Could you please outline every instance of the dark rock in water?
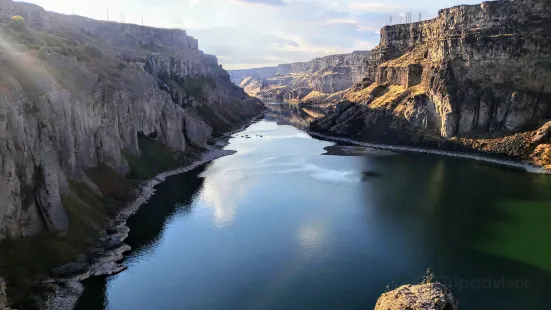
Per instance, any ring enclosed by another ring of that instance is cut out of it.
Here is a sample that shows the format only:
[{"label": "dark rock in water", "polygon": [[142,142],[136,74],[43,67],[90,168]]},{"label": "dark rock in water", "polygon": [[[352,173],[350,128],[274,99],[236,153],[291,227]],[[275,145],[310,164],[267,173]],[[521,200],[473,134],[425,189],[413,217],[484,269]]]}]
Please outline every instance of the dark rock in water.
[{"label": "dark rock in water", "polygon": [[362,173],[362,179],[364,180],[369,178],[380,177],[381,175],[380,173],[373,171],[365,171],[363,172]]}]

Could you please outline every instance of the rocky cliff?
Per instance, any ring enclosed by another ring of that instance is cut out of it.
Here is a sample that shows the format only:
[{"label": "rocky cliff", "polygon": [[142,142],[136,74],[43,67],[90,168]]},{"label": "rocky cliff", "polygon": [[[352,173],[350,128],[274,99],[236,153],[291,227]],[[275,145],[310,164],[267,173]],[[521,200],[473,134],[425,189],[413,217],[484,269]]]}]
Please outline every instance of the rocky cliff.
[{"label": "rocky cliff", "polygon": [[267,67],[263,68],[258,68],[238,70],[230,70],[229,72],[231,81],[236,85],[240,85],[246,78],[250,78],[263,79],[270,78],[278,73],[277,67]]},{"label": "rocky cliff", "polygon": [[337,105],[333,113],[313,123],[311,128],[316,131],[375,142],[438,146],[455,150],[476,150],[546,164],[540,160],[549,148],[548,125],[537,132],[538,128],[551,119],[551,46],[550,31],[551,13],[545,1],[531,0],[485,2],[478,5],[464,5],[441,10],[435,19],[417,23],[388,26],[381,29],[381,42],[368,56],[364,79],[343,95],[344,101]]},{"label": "rocky cliff", "polygon": [[[62,202],[62,196],[69,192],[69,180],[83,182],[97,192],[97,188],[84,172],[91,167],[106,166],[123,175],[129,172],[129,166],[124,153],[139,157],[138,133],[148,136],[177,151],[184,152],[189,146],[202,147],[213,133],[227,131],[262,111],[262,104],[231,83],[227,72],[218,65],[216,58],[199,50],[197,40],[189,36],[182,30],[169,30],[100,21],[48,12],[38,6],[6,0],[0,0],[0,165],[0,239],[34,235],[41,231],[65,232],[71,224]],[[24,25],[15,27],[9,20],[15,15],[21,15],[25,20]]]},{"label": "rocky cliff", "polygon": [[342,92],[361,80],[365,74],[365,61],[370,52],[364,51],[357,51],[350,54],[334,55],[317,58],[311,61],[298,63],[294,63],[271,68],[229,71],[231,75],[236,77],[234,83],[242,87],[251,95],[271,99],[310,103],[338,101]]}]

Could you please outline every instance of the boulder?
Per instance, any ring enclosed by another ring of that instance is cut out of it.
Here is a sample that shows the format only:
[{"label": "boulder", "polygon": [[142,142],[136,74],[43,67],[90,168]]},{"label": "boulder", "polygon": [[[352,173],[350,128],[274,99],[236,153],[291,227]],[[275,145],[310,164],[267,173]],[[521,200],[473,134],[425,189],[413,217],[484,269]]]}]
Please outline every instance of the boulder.
[{"label": "boulder", "polygon": [[375,310],[458,310],[458,302],[447,287],[439,283],[428,283],[430,284],[409,285],[405,285],[381,295],[376,303]]}]

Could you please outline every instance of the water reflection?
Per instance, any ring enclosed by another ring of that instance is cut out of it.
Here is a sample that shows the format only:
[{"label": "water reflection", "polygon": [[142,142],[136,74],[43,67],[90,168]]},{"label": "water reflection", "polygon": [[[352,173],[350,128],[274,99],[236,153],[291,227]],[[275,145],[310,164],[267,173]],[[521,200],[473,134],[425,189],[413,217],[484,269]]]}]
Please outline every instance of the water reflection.
[{"label": "water reflection", "polygon": [[248,190],[250,180],[246,180],[241,170],[234,170],[232,171],[222,171],[215,174],[209,174],[210,177],[206,179],[201,196],[201,198],[205,200],[206,205],[213,208],[213,223],[215,227],[222,228],[229,225],[235,221],[237,207],[241,198],[245,195]]},{"label": "water reflection", "polygon": [[[132,249],[125,258],[125,264],[130,266],[135,262],[152,255],[164,236],[164,230],[170,222],[175,216],[185,216],[191,212],[191,203],[203,184],[203,179],[198,177],[205,167],[199,167],[185,174],[174,176],[167,179],[167,181],[156,186],[156,192],[147,203],[142,206],[139,212],[129,218],[127,224],[131,230],[129,237],[125,241]],[[107,309],[107,278],[103,277],[95,277],[88,280],[84,281],[85,289],[83,296],[79,300],[76,310],[90,310]]]},{"label": "water reflection", "polygon": [[322,116],[322,110],[317,110],[314,108],[302,108],[297,105],[280,102],[277,103],[273,102],[270,104],[268,104],[269,109],[265,113],[265,120],[272,121],[276,121],[278,125],[291,125],[297,128],[302,129],[307,127],[311,121],[318,117]]}]

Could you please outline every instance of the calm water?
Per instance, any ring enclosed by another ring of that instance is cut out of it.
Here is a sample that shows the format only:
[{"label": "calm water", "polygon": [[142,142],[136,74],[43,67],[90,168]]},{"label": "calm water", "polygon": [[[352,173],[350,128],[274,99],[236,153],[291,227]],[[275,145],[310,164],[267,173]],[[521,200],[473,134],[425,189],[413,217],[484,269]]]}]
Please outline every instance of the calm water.
[{"label": "calm water", "polygon": [[[235,155],[222,158],[189,173],[173,177],[159,186],[156,195],[128,222],[132,232],[126,242],[134,248],[125,260],[128,270],[116,276],[88,281],[77,309],[371,309],[385,288],[419,281],[429,267],[441,281],[451,286],[463,309],[549,309],[548,293],[551,287],[551,178],[475,161],[419,154],[397,154],[363,149],[352,153],[360,156],[340,156],[340,148],[329,142],[313,139],[299,129],[311,115],[297,108],[280,105],[266,115],[266,119],[250,126],[244,133],[236,134],[227,148],[237,150]],[[379,176],[362,178],[363,171],[377,172]]]}]

